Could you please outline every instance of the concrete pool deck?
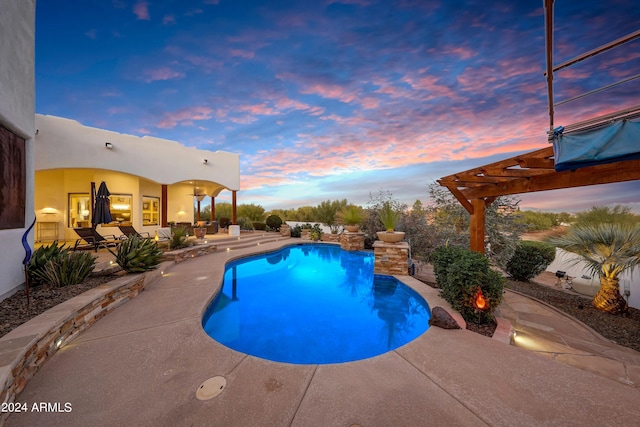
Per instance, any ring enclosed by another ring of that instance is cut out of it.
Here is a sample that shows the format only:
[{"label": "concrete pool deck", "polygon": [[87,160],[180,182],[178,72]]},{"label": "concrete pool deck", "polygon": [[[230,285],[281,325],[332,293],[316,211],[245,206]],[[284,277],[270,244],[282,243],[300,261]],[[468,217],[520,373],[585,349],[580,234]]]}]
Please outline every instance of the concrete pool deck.
[{"label": "concrete pool deck", "polygon": [[[506,298],[506,303],[521,326],[529,326],[529,338],[534,341],[536,331],[545,332],[548,345],[560,354],[560,345],[550,338],[555,330],[567,349],[578,341],[600,347],[602,353],[592,358],[592,370],[603,369],[598,374],[573,366],[556,357],[541,357],[544,351],[519,348],[464,330],[445,330],[433,327],[409,344],[380,356],[356,362],[327,365],[295,365],[272,362],[235,352],[210,339],[201,328],[202,313],[218,289],[226,260],[256,252],[256,247],[214,253],[178,264],[134,299],[106,316],[57,352],[34,377],[15,401],[31,404],[39,402],[60,403],[61,412],[29,412],[10,415],[7,426],[109,426],[113,425],[160,426],[366,426],[486,425],[501,426],[578,425],[582,426],[637,425],[640,414],[640,354],[588,335],[589,329],[565,316],[545,311],[533,301]],[[199,401],[195,392],[205,380],[217,376],[226,378],[226,387],[217,397]],[[426,298],[430,306],[447,306],[434,289],[409,276],[404,280]],[[598,365],[600,358],[622,362],[632,385],[619,380],[620,373],[608,364]],[[274,249],[292,242],[284,241],[261,244],[260,251]],[[68,402],[72,411],[63,412]]]}]

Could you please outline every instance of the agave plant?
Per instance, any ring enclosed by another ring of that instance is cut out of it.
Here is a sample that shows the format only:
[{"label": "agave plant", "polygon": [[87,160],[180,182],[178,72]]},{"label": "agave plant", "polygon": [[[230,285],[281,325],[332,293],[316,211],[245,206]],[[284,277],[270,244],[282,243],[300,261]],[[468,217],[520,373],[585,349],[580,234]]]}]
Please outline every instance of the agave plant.
[{"label": "agave plant", "polygon": [[183,247],[188,246],[188,237],[186,229],[187,228],[182,227],[178,228],[175,228],[172,233],[170,243],[169,245],[171,249],[175,249]]},{"label": "agave plant", "polygon": [[401,212],[394,207],[390,201],[385,201],[379,211],[380,219],[387,232],[393,232],[395,228],[401,217]]},{"label": "agave plant", "polygon": [[590,271],[600,276],[600,289],[593,299],[594,308],[614,314],[620,313],[626,310],[627,305],[619,290],[619,275],[626,270],[632,270],[640,264],[640,224],[630,225],[615,223],[599,223],[573,226],[566,235],[553,237],[549,241],[557,247],[576,254],[586,263]]},{"label": "agave plant", "polygon": [[130,273],[137,273],[155,269],[161,261],[162,253],[155,241],[148,239],[132,236],[118,244],[115,252],[110,249],[108,249],[115,257],[116,263],[124,270]]},{"label": "agave plant", "polygon": [[65,251],[60,254],[58,258],[47,261],[43,268],[34,274],[39,278],[37,279],[50,286],[55,287],[59,287],[75,285],[84,281],[91,273],[95,267],[95,261],[97,257],[88,252],[73,252]]},{"label": "agave plant", "polygon": [[70,249],[63,244],[59,246],[57,240],[49,245],[43,245],[34,251],[27,267],[27,273],[32,284],[37,285],[46,283],[46,277],[44,274],[44,270],[50,261],[56,262],[68,254]]},{"label": "agave plant", "polygon": [[364,210],[359,206],[351,204],[343,207],[336,214],[339,224],[352,226],[359,225],[364,221],[365,215]]}]

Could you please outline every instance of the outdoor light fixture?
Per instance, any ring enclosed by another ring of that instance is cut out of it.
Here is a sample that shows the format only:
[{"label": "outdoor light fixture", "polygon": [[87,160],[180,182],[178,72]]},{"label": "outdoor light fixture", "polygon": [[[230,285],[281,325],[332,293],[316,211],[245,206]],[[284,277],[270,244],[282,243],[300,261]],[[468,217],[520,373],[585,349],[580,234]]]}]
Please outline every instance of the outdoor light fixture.
[{"label": "outdoor light fixture", "polygon": [[206,164],[204,165],[208,164],[208,160],[206,159],[205,159],[203,160],[203,164]]},{"label": "outdoor light fixture", "polygon": [[113,144],[109,142],[105,142],[105,147],[108,149],[113,149]]}]

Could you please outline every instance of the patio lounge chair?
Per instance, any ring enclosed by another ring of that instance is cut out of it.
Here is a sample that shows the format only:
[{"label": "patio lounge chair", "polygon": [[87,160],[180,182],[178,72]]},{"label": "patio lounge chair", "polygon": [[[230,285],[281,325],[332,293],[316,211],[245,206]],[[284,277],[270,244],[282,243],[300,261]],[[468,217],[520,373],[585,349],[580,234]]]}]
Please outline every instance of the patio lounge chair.
[{"label": "patio lounge chair", "polygon": [[99,233],[92,227],[87,227],[83,228],[74,228],[74,230],[81,238],[76,240],[73,250],[93,249],[97,252],[99,247],[115,247],[119,241],[114,235],[108,235],[104,236]]},{"label": "patio lounge chair", "polygon": [[123,239],[133,235],[140,238],[150,239],[151,237],[149,233],[147,232],[143,232],[141,233],[136,230],[133,226],[129,225],[120,225],[118,226],[123,235],[119,238]]}]

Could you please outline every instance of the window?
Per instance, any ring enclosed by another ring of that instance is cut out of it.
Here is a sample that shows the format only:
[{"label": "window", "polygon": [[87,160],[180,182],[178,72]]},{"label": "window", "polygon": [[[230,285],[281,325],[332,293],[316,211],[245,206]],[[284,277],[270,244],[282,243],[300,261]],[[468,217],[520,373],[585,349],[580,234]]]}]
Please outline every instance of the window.
[{"label": "window", "polygon": [[81,227],[87,227],[91,226],[90,195],[89,193],[69,193],[68,220],[68,226],[72,228]]},{"label": "window", "polygon": [[159,225],[159,205],[160,199],[159,197],[143,196],[143,205],[142,218],[144,226],[151,225]]},{"label": "window", "polygon": [[105,226],[116,226],[121,223],[130,224],[132,216],[132,200],[133,198],[131,194],[111,194],[109,198],[110,200],[110,211],[112,218],[114,222]]}]

